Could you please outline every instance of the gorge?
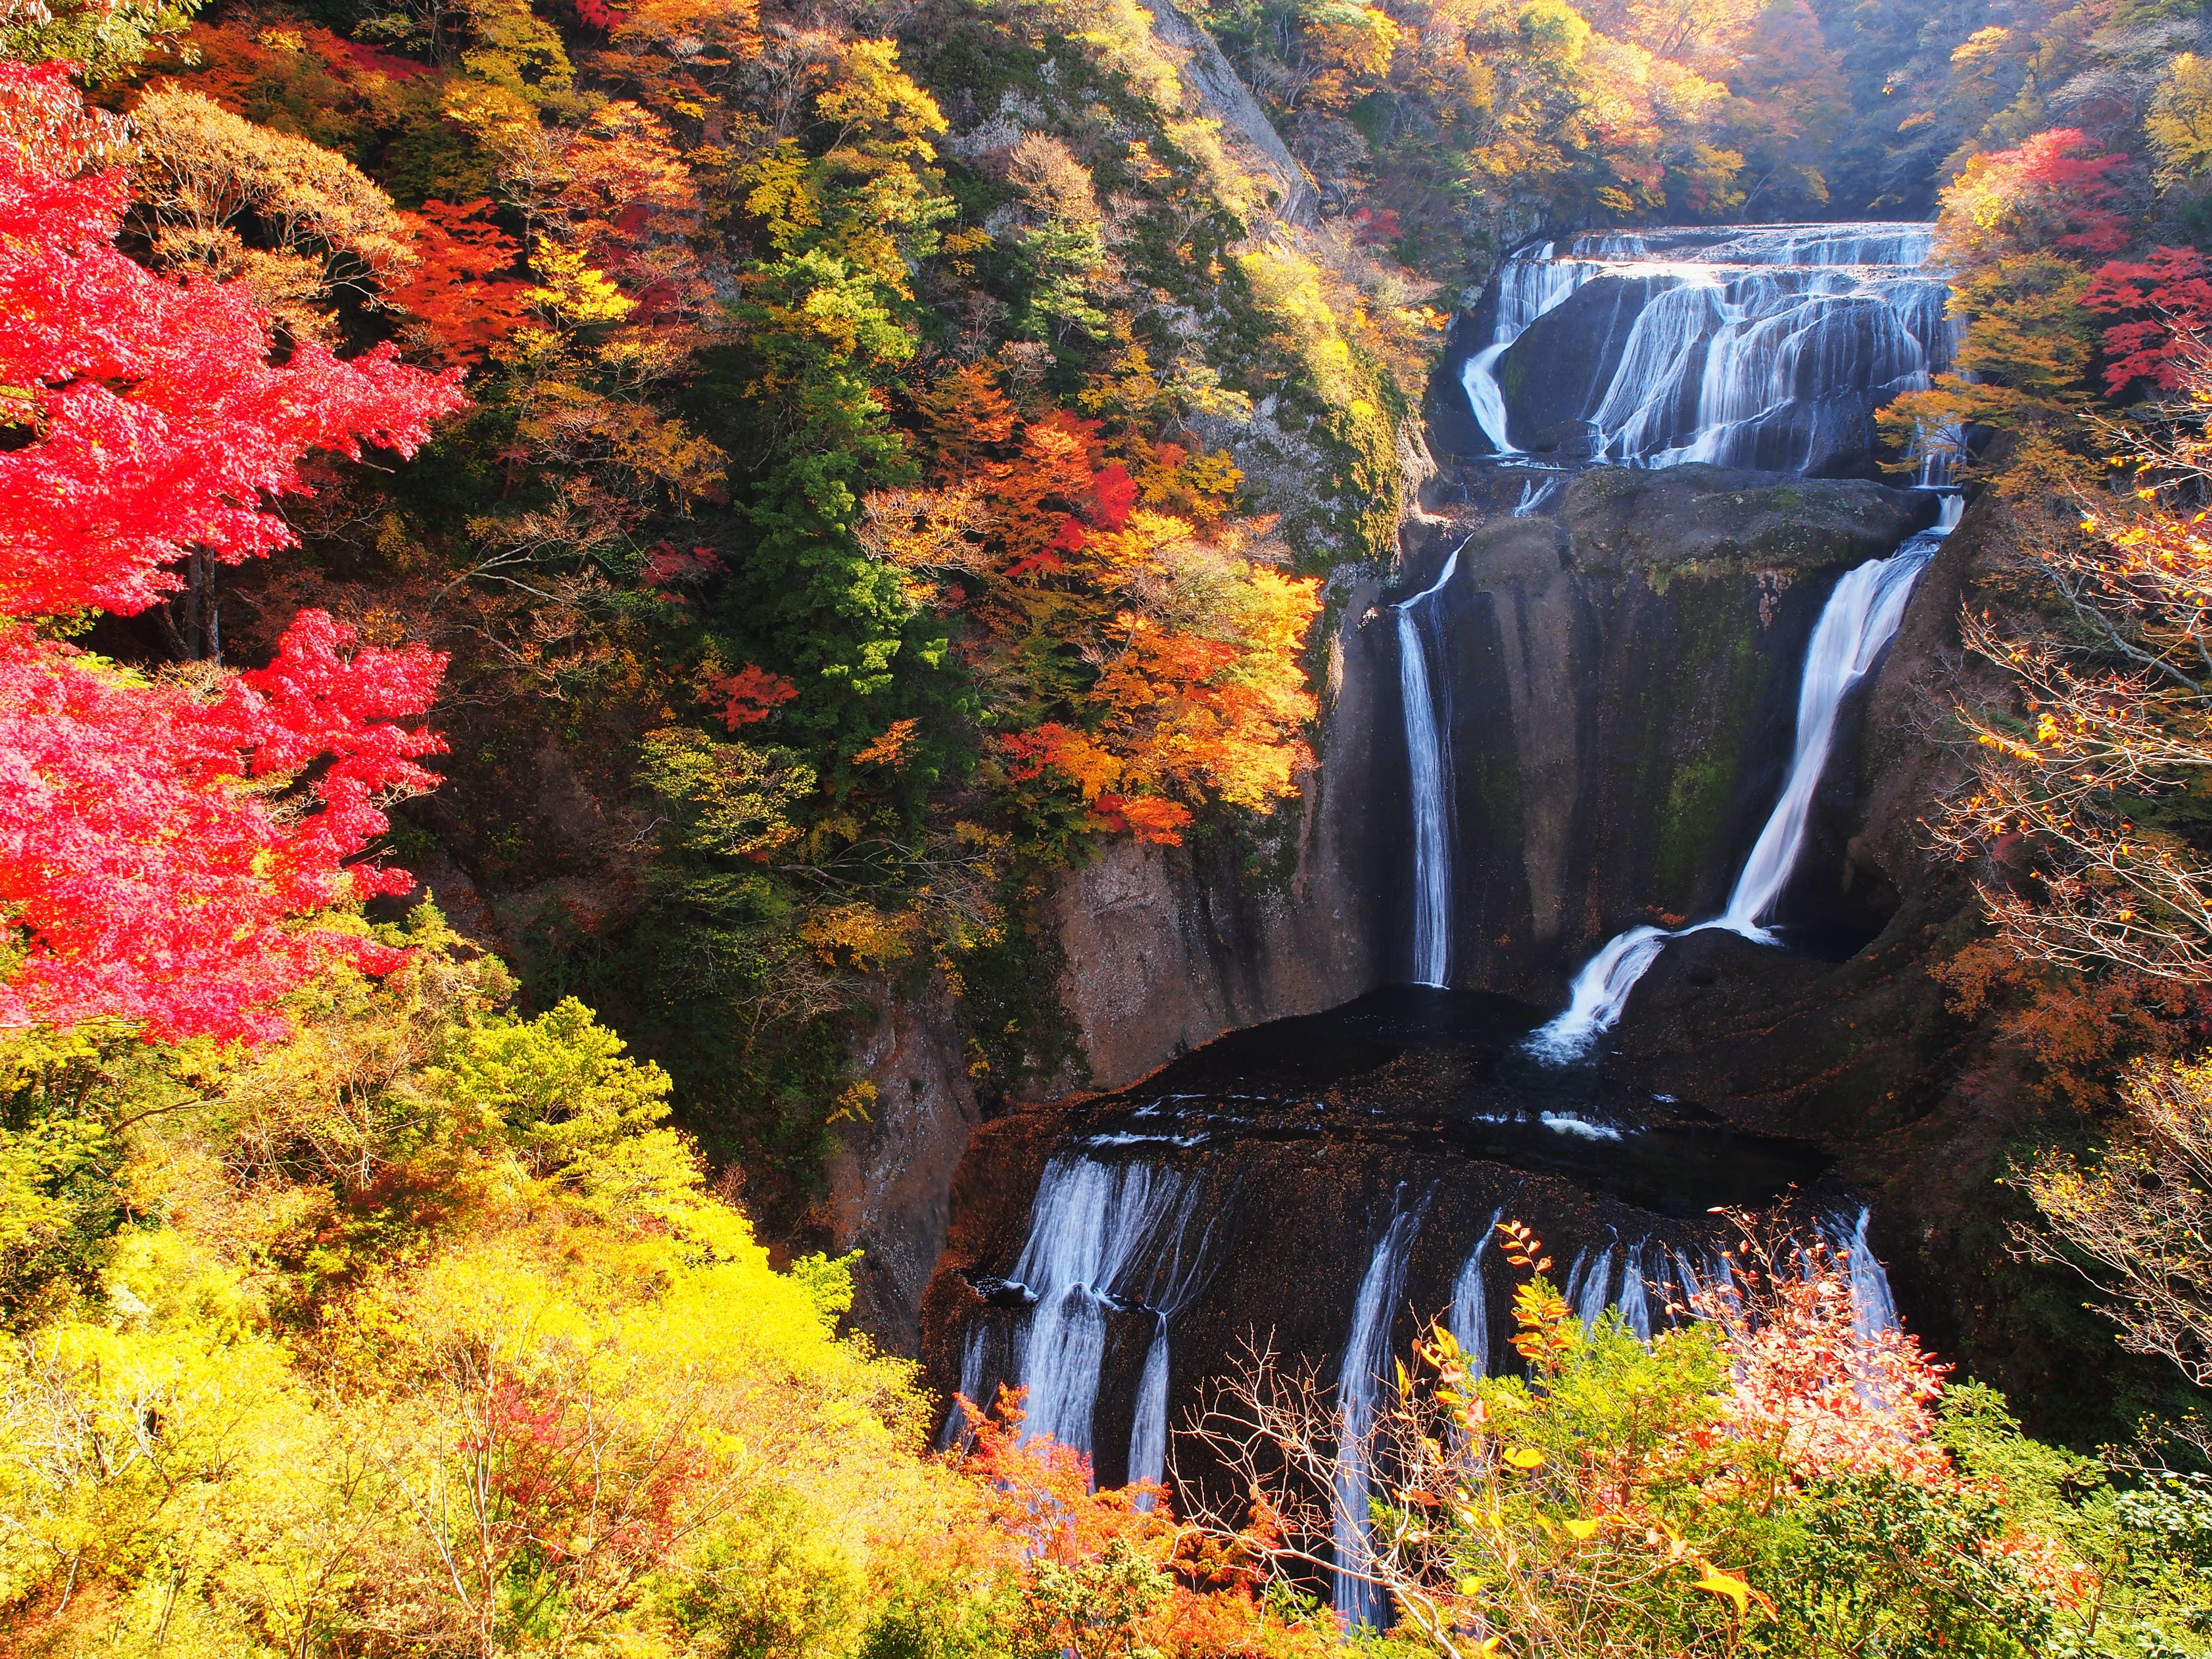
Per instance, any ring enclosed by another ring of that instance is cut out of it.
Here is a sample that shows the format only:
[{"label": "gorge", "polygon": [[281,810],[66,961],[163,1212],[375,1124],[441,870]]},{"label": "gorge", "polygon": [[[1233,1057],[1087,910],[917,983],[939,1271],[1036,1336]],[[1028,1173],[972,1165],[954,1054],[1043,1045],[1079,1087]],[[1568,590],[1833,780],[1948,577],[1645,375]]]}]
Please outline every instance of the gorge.
[{"label": "gorge", "polygon": [[[1397,594],[1355,592],[1337,636],[1343,666],[1289,906],[1326,898],[1340,927],[1294,937],[1334,959],[1269,994],[1290,1000],[1151,1075],[1094,1021],[1109,1093],[1017,1109],[978,1127],[952,1186],[948,1243],[922,1306],[923,1353],[946,1391],[982,1402],[1002,1383],[1027,1387],[1031,1424],[1090,1452],[1102,1483],[1158,1476],[1170,1432],[1218,1378],[1262,1350],[1322,1367],[1338,1386],[1340,1435],[1359,1441],[1376,1387],[1427,1319],[1443,1317],[1486,1365],[1503,1353],[1504,1292],[1490,1230],[1508,1214],[1540,1234],[1586,1322],[1610,1307],[1646,1335],[1728,1271],[1735,1209],[1778,1234],[1826,1239],[1849,1263],[1861,1321],[1894,1319],[1876,1249],[1891,1213],[1851,1172],[1856,1060],[1778,1112],[1754,1065],[1718,1077],[1661,1032],[1756,1009],[1705,970],[1632,995],[1665,945],[1717,930],[1799,981],[1861,973],[1893,951],[1911,855],[1872,853],[1861,827],[1869,684],[1892,720],[1903,689],[1882,680],[1893,638],[1946,623],[1956,582],[1927,580],[1960,514],[1956,494],[1875,483],[1874,410],[1948,361],[1942,273],[1925,270],[1926,227],[1838,224],[1589,238],[1513,257],[1454,339],[1489,342],[1445,360],[1432,398],[1432,433],[1460,441],[1407,533]],[[1567,426],[1534,399],[1589,385]],[[1375,1617],[1370,1590],[1342,1578],[1338,1611]],[[1340,1479],[1338,1548],[1365,1499]],[[1245,939],[1278,951],[1287,925],[1263,918]],[[1174,1479],[1204,1483],[1204,1463],[1183,1459]]]},{"label": "gorge", "polygon": [[11,0],[0,12],[0,1656],[388,1659],[1803,1659],[1835,1655],[2212,1659],[2212,15],[2197,0],[2039,7],[1864,0]]}]

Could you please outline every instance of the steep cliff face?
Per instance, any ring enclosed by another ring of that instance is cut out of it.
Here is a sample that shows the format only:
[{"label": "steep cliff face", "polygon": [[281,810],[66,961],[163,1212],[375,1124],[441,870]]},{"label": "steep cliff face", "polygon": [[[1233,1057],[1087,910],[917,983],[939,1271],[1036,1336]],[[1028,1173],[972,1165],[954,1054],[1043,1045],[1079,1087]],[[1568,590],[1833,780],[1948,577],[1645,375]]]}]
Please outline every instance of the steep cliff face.
[{"label": "steep cliff face", "polygon": [[869,1018],[854,1045],[854,1068],[876,1091],[868,1121],[846,1133],[829,1169],[825,1216],[834,1250],[862,1252],[854,1279],[854,1322],[896,1352],[919,1350],[921,1297],[947,1238],[952,1178],[981,1116],[951,1002],[939,985],[921,994],[903,994],[880,982],[871,988]]},{"label": "steep cliff face", "polygon": [[[1599,942],[1638,921],[1672,924],[1717,909],[1778,792],[1793,740],[1798,678],[1808,638],[1835,577],[1850,566],[1887,554],[1934,513],[1927,498],[1861,482],[1809,482],[1691,465],[1659,471],[1595,470],[1573,480],[1559,519],[1505,519],[1479,528],[1462,550],[1453,580],[1437,595],[1442,660],[1428,666],[1450,740],[1454,913],[1451,982],[1548,1000]],[[1376,711],[1375,809],[1385,842],[1406,844],[1407,761],[1401,708],[1390,697]],[[1369,626],[1359,642],[1376,678],[1395,685],[1398,673],[1395,630]],[[1390,937],[1407,938],[1408,893],[1395,891]],[[1449,544],[1431,546],[1419,562],[1435,568]]]},{"label": "steep cliff face", "polygon": [[1379,591],[1371,580],[1352,587],[1332,653],[1318,770],[1308,778],[1299,805],[1289,869],[1254,863],[1232,847],[1158,848],[1119,841],[1072,872],[1051,902],[1065,965],[1057,995],[1076,1023],[1093,1088],[1118,1089],[1224,1031],[1347,1002],[1382,981],[1389,972],[1383,939],[1389,842],[1375,836],[1374,797],[1379,786],[1369,733],[1395,705],[1395,682],[1377,683],[1378,659],[1363,646],[1358,622]]},{"label": "steep cliff face", "polygon": [[[1218,842],[1170,848],[1117,842],[1067,874],[1045,903],[1064,964],[1054,993],[1074,1024],[1091,1090],[1120,1089],[1226,1032],[1347,1002],[1383,981],[1387,885],[1374,874],[1388,851],[1372,838],[1373,768],[1366,737],[1395,686],[1375,684],[1376,661],[1351,641],[1379,588],[1371,580],[1352,586],[1332,652],[1320,745],[1324,763],[1307,781],[1281,858],[1256,863],[1245,850]],[[869,1121],[848,1130],[830,1170],[823,1211],[833,1249],[861,1251],[854,1322],[899,1352],[918,1352],[924,1291],[946,1242],[955,1173],[982,1120],[953,1007],[940,985],[919,992],[878,986],[853,1054],[856,1070],[878,1091]],[[969,1182],[1035,1182],[1036,1164],[1006,1165],[994,1156]],[[1016,1139],[1058,1120],[1052,1111],[1016,1108]],[[1055,1079],[1047,1095],[1072,1093],[1077,1078]]]}]

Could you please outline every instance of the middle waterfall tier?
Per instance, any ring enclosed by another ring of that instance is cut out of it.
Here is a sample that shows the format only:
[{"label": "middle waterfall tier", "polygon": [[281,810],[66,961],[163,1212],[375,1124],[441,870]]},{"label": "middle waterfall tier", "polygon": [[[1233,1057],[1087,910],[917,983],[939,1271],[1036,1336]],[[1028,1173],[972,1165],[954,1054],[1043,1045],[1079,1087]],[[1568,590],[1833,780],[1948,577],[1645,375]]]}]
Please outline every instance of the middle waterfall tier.
[{"label": "middle waterfall tier", "polygon": [[1483,447],[1499,456],[1662,466],[1692,461],[1825,476],[1866,471],[1877,451],[1873,413],[1901,392],[1923,388],[1951,362],[1954,342],[1944,273],[1928,268],[1934,238],[1926,224],[1873,223],[1654,229],[1637,234],[1590,234],[1521,251],[1502,266],[1486,329],[1456,371]]},{"label": "middle waterfall tier", "polygon": [[[1886,562],[1956,498],[1856,480],[1806,480],[1692,465],[1658,470],[1586,469],[1564,480],[1555,513],[1455,528],[1413,558],[1406,586],[1386,594],[1345,642],[1348,659],[1385,695],[1369,700],[1376,799],[1359,826],[1356,851],[1388,921],[1380,966],[1395,981],[1549,997],[1601,939],[1632,921],[1668,927],[1729,914],[1763,922],[1778,913],[1822,952],[1873,939],[1887,919],[1881,888],[1824,879],[1846,859],[1850,782],[1818,788],[1831,753],[1855,757],[1858,734],[1844,694],[1873,661],[1858,661],[1861,624],[1873,625],[1875,653],[1897,626],[1924,542],[1900,565]],[[1852,621],[1821,619],[1832,593]]]},{"label": "middle waterfall tier", "polygon": [[1578,1061],[1590,1054],[1602,1034],[1619,1022],[1632,989],[1670,938],[1718,927],[1762,944],[1775,942],[1766,927],[1804,848],[1813,797],[1828,761],[1845,698],[1874,666],[1899,628],[1915,584],[1954,518],[1948,505],[1940,526],[1917,534],[1888,558],[1867,562],[1842,577],[1829,597],[1808,650],[1801,681],[1794,752],[1781,793],[1737,876],[1724,911],[1710,920],[1671,931],[1647,925],[1630,929],[1607,943],[1573,979],[1568,1007],[1529,1039],[1529,1053],[1553,1063]]}]

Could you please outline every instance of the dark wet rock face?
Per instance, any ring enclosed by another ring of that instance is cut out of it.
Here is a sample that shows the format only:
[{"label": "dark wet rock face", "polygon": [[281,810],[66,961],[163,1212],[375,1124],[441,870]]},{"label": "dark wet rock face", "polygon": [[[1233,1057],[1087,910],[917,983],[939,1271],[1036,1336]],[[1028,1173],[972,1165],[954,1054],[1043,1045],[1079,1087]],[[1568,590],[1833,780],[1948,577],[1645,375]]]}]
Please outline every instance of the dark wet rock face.
[{"label": "dark wet rock face", "polygon": [[[1577,476],[1565,492],[1559,517],[1496,520],[1473,532],[1436,605],[1438,652],[1428,672],[1449,731],[1454,855],[1452,982],[1547,999],[1603,939],[1637,922],[1671,925],[1717,910],[1780,787],[1794,738],[1799,678],[1808,635],[1840,571],[1889,552],[1935,514],[1928,496],[1856,481],[1814,481],[1687,465],[1654,472],[1600,468]],[[1407,847],[1406,739],[1401,708],[1378,697],[1371,739],[1382,845]],[[1395,684],[1400,641],[1378,612],[1348,648],[1370,657],[1370,679]],[[1393,889],[1397,975],[1404,976],[1412,896],[1401,853]],[[1872,883],[1835,920],[1864,938],[1887,920]],[[1451,543],[1437,536],[1407,588],[1425,586]]]},{"label": "dark wet rock face", "polygon": [[[1729,1128],[1695,1109],[1590,1077],[1559,1079],[1528,1068],[1513,1047],[1541,1016],[1537,1009],[1495,995],[1394,988],[1328,1014],[1265,1025],[1223,1040],[1133,1089],[1058,1112],[1014,1115],[978,1133],[954,1191],[955,1229],[926,1304],[924,1356],[933,1380],[950,1394],[1046,1376],[1050,1368],[1025,1349],[1040,1328],[1034,1242],[1071,1165],[1089,1164],[1123,1207],[1103,1212],[1133,1241],[1126,1256],[1096,1261],[1097,1391],[1089,1444],[1102,1482],[1125,1479],[1144,1366],[1165,1321],[1169,1405],[1176,1418],[1261,1345],[1328,1367],[1340,1364],[1376,1244],[1397,1216],[1414,1218],[1389,1321],[1399,1353],[1429,1319],[1479,1317],[1492,1352],[1504,1355],[1511,1278],[1492,1249],[1472,1281],[1467,1265],[1501,1212],[1536,1227],[1565,1280],[1578,1261],[1588,1282],[1604,1261],[1600,1306],[1624,1297],[1630,1260],[1650,1286],[1644,1316],[1663,1324],[1686,1260],[1700,1273],[1734,1236],[1708,1210],[1724,1203],[1808,1229],[1826,1226],[1850,1201],[1816,1147]],[[1136,1225],[1127,1212],[1139,1186],[1164,1220]]]}]

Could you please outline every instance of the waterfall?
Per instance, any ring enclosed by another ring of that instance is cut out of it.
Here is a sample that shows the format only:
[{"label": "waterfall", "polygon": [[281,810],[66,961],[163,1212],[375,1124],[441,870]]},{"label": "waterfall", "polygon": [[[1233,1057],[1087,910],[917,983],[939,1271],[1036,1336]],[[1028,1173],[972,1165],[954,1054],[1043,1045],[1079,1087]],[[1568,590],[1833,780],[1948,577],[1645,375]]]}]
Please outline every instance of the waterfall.
[{"label": "waterfall", "polygon": [[[1500,374],[1507,355],[1531,325],[1597,277],[1613,279],[1614,289],[1597,309],[1609,319],[1594,382],[1579,406],[1595,458],[1646,467],[1693,461],[1773,471],[1810,471],[1871,441],[1869,413],[1901,392],[1924,389],[1953,357],[1956,325],[1947,314],[1948,291],[1943,273],[1927,270],[1934,234],[1924,223],[1679,228],[1579,236],[1563,254],[1553,243],[1513,255],[1501,268],[1491,339],[1464,363],[1461,379],[1477,424],[1500,456],[1516,457]],[[1920,482],[1933,486],[1948,481],[1932,466]],[[1555,416],[1575,412],[1555,398],[1547,404]],[[1627,334],[1614,359],[1613,338],[1625,322]]]},{"label": "waterfall", "polygon": [[1595,1329],[1608,1304],[1613,1249],[1608,1246],[1597,1255],[1581,1285],[1579,1297],[1571,1289],[1567,1292],[1568,1299],[1574,1304],[1577,1316],[1586,1329]]},{"label": "waterfall", "polygon": [[1426,1204],[1405,1207],[1402,1186],[1394,1200],[1393,1216],[1376,1246],[1360,1285],[1339,1379],[1338,1435],[1340,1471],[1337,1476],[1333,1534],[1337,1563],[1333,1606],[1349,1625],[1381,1626],[1386,1605],[1377,1588],[1341,1570],[1344,1564],[1363,1560],[1369,1525],[1370,1445],[1378,1387],[1389,1358],[1389,1338],[1395,1309],[1403,1290],[1408,1255]]},{"label": "waterfall", "polygon": [[[1139,1385],[1128,1454],[1127,1484],[1164,1481],[1167,1444],[1169,1368],[1168,1364],[1167,1316],[1160,1314],[1153,1339],[1148,1347]],[[1139,1498],[1137,1506],[1148,1511],[1153,1505],[1149,1493]]]},{"label": "waterfall", "polygon": [[1870,561],[1844,574],[1828,599],[1811,641],[1801,683],[1795,750],[1783,791],[1744,864],[1722,915],[1676,931],[1641,925],[1610,939],[1572,980],[1568,1008],[1527,1039],[1528,1052],[1556,1064],[1588,1057],[1601,1035],[1618,1023],[1632,989],[1671,939],[1718,927],[1763,945],[1777,942],[1763,925],[1783,893],[1806,840],[1811,804],[1832,746],[1843,697],[1869,672],[1899,625],[1914,583],[1956,515],[1946,501],[1945,520],[1937,528],[1917,535],[1887,559]]},{"label": "waterfall", "polygon": [[1504,392],[1494,374],[1498,364],[1510,347],[1531,324],[1567,298],[1600,265],[1580,259],[1555,259],[1555,244],[1548,243],[1511,255],[1499,269],[1498,301],[1490,343],[1471,356],[1462,369],[1462,383],[1478,425],[1499,456],[1521,454],[1510,441]]},{"label": "waterfall", "polygon": [[1493,1212],[1455,1280],[1449,1325],[1471,1376],[1488,1376],[1490,1342],[1488,1301],[1483,1266],[1485,1255],[1504,1212],[1503,1205]]},{"label": "waterfall", "polygon": [[1413,839],[1413,982],[1442,988],[1448,984],[1451,946],[1453,850],[1452,769],[1448,743],[1449,714],[1441,723],[1429,673],[1427,635],[1433,630],[1433,605],[1423,605],[1450,583],[1464,542],[1450,554],[1434,585],[1395,606],[1401,662],[1401,698],[1409,769]]},{"label": "waterfall", "polygon": [[1640,1340],[1649,1343],[1652,1336],[1652,1327],[1643,1265],[1644,1244],[1640,1243],[1626,1255],[1622,1288],[1616,1305],[1630,1330]]},{"label": "waterfall", "polygon": [[1868,672],[1899,625],[1914,583],[1933,551],[1933,543],[1918,538],[1887,560],[1870,561],[1845,574],[1832,594],[1812,639],[1801,684],[1796,747],[1784,792],[1742,868],[1719,924],[1749,938],[1766,938],[1760,925],[1779,899],[1803,845],[1811,802],[1832,744],[1836,722],[1844,694]]},{"label": "waterfall", "polygon": [[[1138,1387],[1128,1451],[1127,1483],[1163,1482],[1165,1476],[1169,1424],[1170,1334],[1173,1320],[1204,1286],[1214,1228],[1210,1222],[1195,1247],[1186,1253],[1183,1245],[1185,1224],[1176,1226],[1170,1254],[1150,1278],[1144,1300],[1156,1322]],[[1152,1500],[1148,1497],[1139,1499],[1139,1508],[1150,1510]],[[1187,1202],[1182,1215],[1186,1224],[1191,1210]]]},{"label": "waterfall", "polygon": [[1850,1283],[1855,1328],[1861,1338],[1898,1329],[1899,1322],[1887,1272],[1872,1251],[1868,1240],[1871,1211],[1863,1206],[1846,1231],[1841,1217],[1837,1218],[1835,1243],[1844,1256]]},{"label": "waterfall", "polygon": [[[1011,1275],[1036,1298],[1028,1329],[1018,1345],[1018,1370],[1028,1395],[1024,1435],[1044,1434],[1088,1455],[1093,1449],[1093,1421],[1106,1346],[1108,1314],[1125,1311],[1139,1294],[1143,1263],[1168,1244],[1176,1254],[1199,1194],[1198,1183],[1173,1170],[1138,1164],[1109,1165],[1085,1158],[1054,1158],[1046,1165],[1033,1206],[1030,1234]],[[1153,1340],[1161,1360],[1161,1444],[1164,1449],[1164,1318]]]}]

